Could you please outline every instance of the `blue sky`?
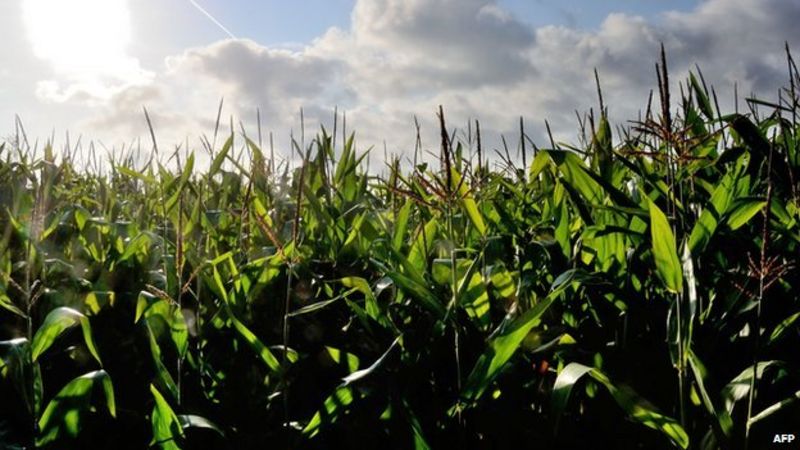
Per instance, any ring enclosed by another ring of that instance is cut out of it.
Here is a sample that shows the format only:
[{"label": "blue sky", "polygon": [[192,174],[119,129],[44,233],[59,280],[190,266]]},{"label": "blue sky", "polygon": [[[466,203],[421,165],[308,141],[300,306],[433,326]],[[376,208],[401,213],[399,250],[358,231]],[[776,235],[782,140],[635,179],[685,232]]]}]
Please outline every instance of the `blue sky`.
[{"label": "blue sky", "polygon": [[[331,27],[348,28],[355,0],[305,0],[301,2],[289,2],[282,0],[268,0],[255,2],[246,0],[197,0],[199,4],[237,37],[250,39],[266,45],[279,46],[309,43]],[[690,10],[697,5],[698,0],[611,0],[607,1],[587,0],[500,0],[497,4],[531,26],[559,25],[588,29],[597,28],[610,13],[621,12],[641,16],[657,22],[660,13],[669,10]],[[226,33],[209,20],[187,0],[175,1],[170,7],[169,14],[151,0],[143,2],[153,4],[149,7],[141,7],[139,15],[150,24],[155,23],[166,29],[174,26],[177,18],[183,26],[174,28],[168,44],[158,46],[163,50],[199,45],[227,37]],[[146,34],[148,30],[141,29],[142,34]]]},{"label": "blue sky", "polygon": [[[332,26],[348,28],[350,20],[350,14],[356,0],[307,0],[300,2],[289,2],[282,0],[269,0],[256,2],[243,0],[204,0],[200,4],[239,37],[250,38],[263,43],[274,45],[289,42],[308,43]],[[497,3],[533,26],[561,25],[585,28],[596,28],[609,13],[623,12],[657,20],[658,14],[666,10],[689,10],[697,4],[697,0],[612,0],[608,1],[586,0],[503,0]],[[212,36],[225,37],[224,33],[209,22],[203,25],[189,3],[185,2],[183,6],[188,16],[195,15],[192,19],[197,26],[188,38],[200,43]]]},{"label": "blue sky", "polygon": [[334,107],[345,111],[364,148],[385,143],[391,152],[407,155],[413,146],[413,117],[419,117],[426,142],[435,143],[435,108],[443,104],[453,126],[462,126],[470,119],[480,119],[487,138],[499,143],[499,135],[514,131],[519,116],[525,116],[531,136],[542,143],[545,119],[549,120],[560,139],[574,140],[575,112],[595,107],[593,69],[598,69],[613,119],[623,125],[643,108],[656,80],[652,69],[662,42],[667,49],[675,87],[697,63],[718,90],[723,105],[731,104],[734,82],[744,94],[753,92],[771,99],[785,81],[784,41],[796,50],[800,45],[800,2],[781,0],[609,0],[317,0],[297,1],[193,0],[237,37],[232,38],[188,0],[4,0],[0,6],[0,137],[13,135],[16,114],[22,118],[30,137],[63,139],[65,132],[104,142],[109,149],[147,135],[141,110],[148,107],[162,142],[199,142],[200,135],[210,131],[220,98],[225,98],[224,114],[252,128],[256,109],[261,109],[265,129],[275,131],[278,142],[286,143],[290,132],[297,129],[300,107],[309,124],[330,124]]}]

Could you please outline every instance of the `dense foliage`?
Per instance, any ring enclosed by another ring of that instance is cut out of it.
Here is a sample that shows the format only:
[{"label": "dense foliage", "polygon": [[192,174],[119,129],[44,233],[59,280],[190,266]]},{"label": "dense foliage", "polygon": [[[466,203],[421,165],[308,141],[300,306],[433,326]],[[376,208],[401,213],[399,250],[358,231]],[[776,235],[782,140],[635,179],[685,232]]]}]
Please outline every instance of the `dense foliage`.
[{"label": "dense foliage", "polygon": [[[603,442],[614,448],[762,448],[776,432],[797,432],[800,390],[800,308],[797,258],[800,245],[798,75],[790,58],[790,82],[777,105],[750,99],[748,113],[723,115],[701,77],[689,76],[676,108],[647,109],[642,119],[613,136],[604,105],[581,124],[585,137],[579,146],[536,147],[521,133],[522,168],[502,153],[491,171],[477,131],[456,139],[446,131],[443,115],[440,162],[403,169],[394,159],[383,177],[365,171],[351,135],[323,130],[309,145],[294,145],[304,163],[290,169],[274,163],[252,139],[232,132],[220,148],[205,140],[210,162],[208,170],[194,170],[195,155],[181,151],[137,165],[131,155],[112,157],[104,168],[79,167],[68,149],[56,156],[49,147],[38,159],[18,141],[5,143],[0,156],[0,440],[10,448],[265,448],[595,448]],[[667,74],[662,61],[657,102],[670,105]]]}]

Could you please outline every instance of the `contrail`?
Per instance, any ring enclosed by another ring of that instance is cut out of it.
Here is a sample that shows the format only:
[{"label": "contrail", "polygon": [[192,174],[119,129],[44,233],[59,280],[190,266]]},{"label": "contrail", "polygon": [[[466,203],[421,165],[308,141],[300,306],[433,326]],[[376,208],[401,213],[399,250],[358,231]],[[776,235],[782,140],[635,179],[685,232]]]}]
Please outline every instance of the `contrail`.
[{"label": "contrail", "polygon": [[231,32],[220,22],[214,17],[206,10],[194,0],[188,0],[193,6],[210,20],[218,27],[230,37],[236,40],[236,36]]}]

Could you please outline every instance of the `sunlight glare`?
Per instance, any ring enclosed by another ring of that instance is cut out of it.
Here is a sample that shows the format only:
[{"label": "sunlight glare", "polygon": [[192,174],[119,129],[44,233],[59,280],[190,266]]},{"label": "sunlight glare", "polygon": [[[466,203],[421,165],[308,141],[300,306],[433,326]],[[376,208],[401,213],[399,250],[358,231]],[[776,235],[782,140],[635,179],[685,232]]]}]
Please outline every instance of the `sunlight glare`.
[{"label": "sunlight glare", "polygon": [[36,56],[51,63],[56,71],[75,77],[86,79],[105,77],[125,78],[125,72],[131,70],[137,71],[138,62],[125,53],[131,37],[130,16],[127,0],[23,0],[23,10],[24,22]]}]

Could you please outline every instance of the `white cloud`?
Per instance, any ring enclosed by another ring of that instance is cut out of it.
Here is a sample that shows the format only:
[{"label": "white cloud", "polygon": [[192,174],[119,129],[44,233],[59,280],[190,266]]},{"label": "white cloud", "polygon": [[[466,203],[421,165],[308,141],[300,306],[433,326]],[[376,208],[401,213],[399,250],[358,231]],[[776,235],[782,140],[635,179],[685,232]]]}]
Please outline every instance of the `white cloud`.
[{"label": "white cloud", "polygon": [[252,41],[228,39],[173,55],[149,82],[114,91],[89,124],[99,130],[142,131],[141,104],[146,104],[165,140],[208,132],[220,97],[226,97],[226,112],[251,121],[259,107],[267,127],[284,136],[293,128],[297,134],[299,108],[304,106],[308,125],[322,120],[330,125],[333,106],[348,110],[348,128],[358,130],[361,144],[381,147],[385,139],[391,152],[411,152],[414,140],[413,115],[421,119],[425,147],[436,148],[437,134],[434,114],[439,103],[445,106],[449,125],[464,126],[468,118],[480,118],[487,146],[499,146],[498,133],[514,133],[519,115],[525,116],[532,139],[546,145],[542,123],[548,118],[558,135],[573,141],[576,128],[574,111],[596,106],[593,69],[597,67],[613,119],[632,119],[646,104],[648,92],[655,86],[654,66],[661,41],[666,45],[674,87],[697,62],[710,82],[717,84],[724,104],[735,80],[744,94],[754,90],[771,96],[786,80],[783,41],[800,48],[800,36],[795,25],[800,21],[800,3],[781,0],[706,0],[689,12],[667,12],[655,21],[620,13],[609,15],[595,31],[553,25],[534,29],[489,0],[357,0],[349,29],[333,28],[303,48],[283,49],[266,47]]}]

